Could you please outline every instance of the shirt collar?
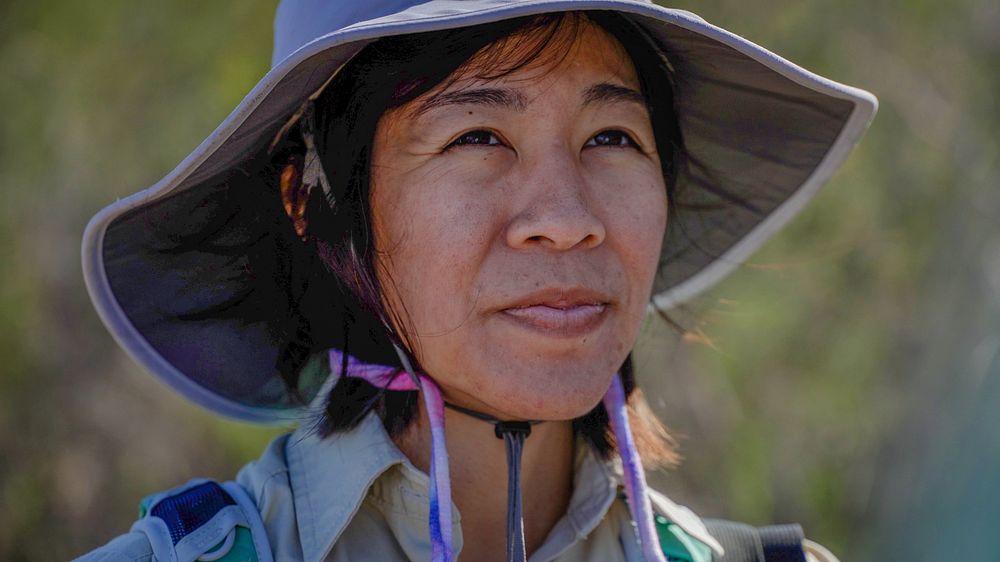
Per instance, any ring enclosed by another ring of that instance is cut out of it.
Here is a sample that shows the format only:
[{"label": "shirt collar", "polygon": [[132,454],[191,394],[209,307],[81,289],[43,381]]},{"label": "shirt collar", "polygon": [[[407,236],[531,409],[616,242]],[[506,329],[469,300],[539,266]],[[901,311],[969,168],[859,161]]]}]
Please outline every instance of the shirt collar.
[{"label": "shirt collar", "polygon": [[710,534],[702,520],[688,508],[677,504],[664,495],[649,488],[649,495],[654,513],[661,515],[677,525],[688,535],[712,549],[716,555],[720,557],[724,555],[724,550],[720,543]]},{"label": "shirt collar", "polygon": [[[391,440],[377,415],[373,411],[363,418],[355,428],[324,439],[308,424],[303,424],[289,438],[285,451],[296,512],[304,562],[321,562],[354,516],[372,485],[385,471],[398,464],[413,466]],[[553,532],[572,532],[577,539],[586,536],[598,525],[623,486],[620,461],[603,461],[581,440],[577,449],[574,479],[574,489],[566,517],[560,520]],[[721,556],[723,550],[695,514],[650,489],[653,510],[676,524],[690,536],[707,545]]]},{"label": "shirt collar", "polygon": [[304,562],[321,562],[359,508],[370,487],[383,472],[396,464],[409,462],[388,436],[380,420],[373,412],[363,418],[355,428],[324,439],[314,429],[301,426],[291,436],[285,448]]},{"label": "shirt collar", "polygon": [[[664,517],[675,524],[689,536],[709,547],[720,558],[724,553],[723,547],[708,531],[702,520],[688,508],[677,504],[664,495],[647,486],[653,513]],[[575,475],[574,486],[580,486],[587,482],[597,486],[600,481],[611,483],[616,495],[624,496],[624,478],[621,460],[617,457],[611,460],[600,461],[593,450],[587,446],[586,453],[592,461],[588,463],[577,464],[579,472]],[[607,505],[601,512],[602,518],[607,509]]]}]

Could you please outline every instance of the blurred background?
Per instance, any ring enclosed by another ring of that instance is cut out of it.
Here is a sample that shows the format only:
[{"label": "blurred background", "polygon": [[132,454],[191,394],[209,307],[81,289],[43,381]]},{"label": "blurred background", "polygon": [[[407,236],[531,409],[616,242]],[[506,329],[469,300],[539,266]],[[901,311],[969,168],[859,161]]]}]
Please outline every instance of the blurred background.
[{"label": "blurred background", "polygon": [[[652,319],[639,345],[637,363],[650,400],[680,439],[685,462],[673,471],[651,475],[656,486],[702,515],[762,523],[799,521],[810,536],[849,561],[1000,560],[1000,350],[1000,106],[1000,4],[992,0],[807,0],[797,1],[683,0],[674,3],[835,80],[874,91],[882,103],[872,128],[838,175],[794,222],[725,282],[674,317],[689,329],[683,335]],[[121,352],[93,312],[82,279],[78,247],[85,224],[102,206],[158,181],[211,132],[268,69],[275,0],[153,1],[4,0],[0,10],[0,245],[0,561],[71,559],[129,529],[141,497],[198,476],[228,479],[282,429],[262,429],[216,419],[174,395]]]}]

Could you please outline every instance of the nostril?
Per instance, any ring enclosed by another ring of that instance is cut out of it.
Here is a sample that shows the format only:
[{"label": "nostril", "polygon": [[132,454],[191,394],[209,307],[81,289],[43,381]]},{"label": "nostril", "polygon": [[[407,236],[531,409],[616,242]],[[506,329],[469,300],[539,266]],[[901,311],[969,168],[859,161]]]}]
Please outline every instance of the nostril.
[{"label": "nostril", "polygon": [[576,247],[583,248],[591,248],[595,247],[600,244],[600,243],[604,236],[598,234],[590,233],[578,242],[577,241]]},{"label": "nostril", "polygon": [[603,222],[593,211],[588,204],[580,187],[574,184],[573,189],[552,189],[539,193],[539,196],[528,202],[518,212],[514,212],[506,228],[505,237],[510,247],[541,248],[556,250],[567,250],[575,248],[590,248],[599,246],[605,235]]}]

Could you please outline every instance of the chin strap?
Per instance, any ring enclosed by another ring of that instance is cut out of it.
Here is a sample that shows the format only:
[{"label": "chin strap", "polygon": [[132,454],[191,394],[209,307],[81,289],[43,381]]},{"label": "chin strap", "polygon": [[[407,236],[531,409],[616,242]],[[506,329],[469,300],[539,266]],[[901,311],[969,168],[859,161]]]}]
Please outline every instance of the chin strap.
[{"label": "chin strap", "polygon": [[[347,355],[347,372],[340,375],[362,379],[379,388],[394,391],[421,391],[428,414],[431,429],[432,451],[430,462],[429,517],[429,530],[433,562],[449,562],[454,559],[452,548],[452,505],[447,451],[445,443],[444,418],[444,403],[440,390],[434,381],[425,375],[414,373],[408,361],[403,362],[407,371],[401,371],[394,367],[364,363]],[[342,365],[343,353],[332,348],[329,352],[329,363],[332,371],[335,365]]]},{"label": "chin strap", "polygon": [[492,416],[453,404],[445,402],[446,407],[474,418],[493,424],[495,437],[504,440],[508,473],[507,489],[508,493],[506,541],[508,562],[523,562],[527,559],[524,538],[521,480],[521,458],[525,440],[530,435],[532,426],[543,422],[539,421],[502,421]]},{"label": "chin strap", "polygon": [[646,562],[666,562],[658,538],[643,469],[629,424],[625,394],[620,375],[616,374],[603,399],[603,403],[607,411],[619,454],[622,460],[624,476],[624,485],[633,521],[636,526],[638,537]]}]

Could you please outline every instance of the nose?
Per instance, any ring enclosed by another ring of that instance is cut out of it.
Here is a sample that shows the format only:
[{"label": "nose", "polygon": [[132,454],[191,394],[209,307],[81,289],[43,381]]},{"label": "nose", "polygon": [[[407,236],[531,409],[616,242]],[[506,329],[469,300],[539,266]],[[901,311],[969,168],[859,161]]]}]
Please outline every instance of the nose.
[{"label": "nose", "polygon": [[524,249],[539,247],[554,250],[568,250],[574,248],[592,248],[601,244],[606,236],[605,224],[594,211],[593,202],[589,200],[579,162],[569,155],[554,156],[550,151],[547,157],[539,158],[521,179],[519,193],[524,194],[523,203],[517,208],[508,224],[505,235],[507,243],[511,248]]}]

